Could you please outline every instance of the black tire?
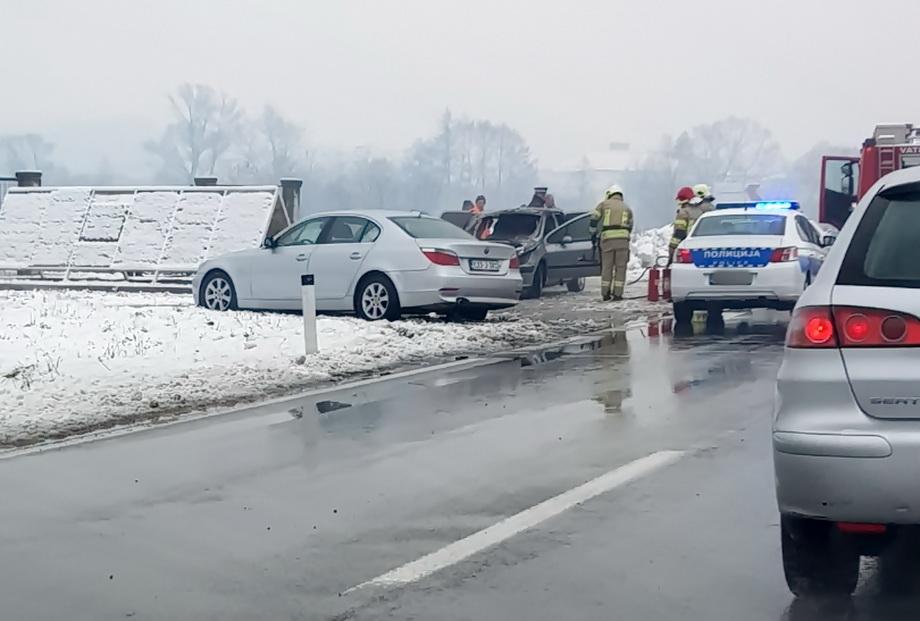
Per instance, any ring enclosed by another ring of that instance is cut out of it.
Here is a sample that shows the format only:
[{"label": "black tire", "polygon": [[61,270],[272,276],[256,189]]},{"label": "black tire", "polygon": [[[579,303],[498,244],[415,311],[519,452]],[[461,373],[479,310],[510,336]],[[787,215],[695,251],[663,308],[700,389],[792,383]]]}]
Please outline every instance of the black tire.
[{"label": "black tire", "polygon": [[679,324],[687,324],[691,322],[693,313],[692,307],[686,302],[673,302],[673,313],[675,322]]},{"label": "black tire", "polygon": [[583,291],[585,289],[586,279],[583,277],[567,281],[566,284],[568,291],[575,293]]},{"label": "black tire", "polygon": [[836,531],[832,523],[823,521],[781,516],[781,538],[784,573],[790,591],[798,597],[846,597],[853,593],[858,582],[860,559],[859,552],[846,537]]},{"label": "black tire", "polygon": [[540,263],[535,270],[531,286],[526,288],[524,292],[524,297],[528,299],[537,299],[541,297],[543,288],[546,280],[546,272],[544,263]]},{"label": "black tire", "polygon": [[355,290],[354,301],[355,312],[358,317],[368,321],[376,321],[383,320],[394,321],[399,319],[402,313],[397,291],[389,278],[381,274],[372,274],[362,278]]},{"label": "black tire", "polygon": [[210,310],[221,311],[238,310],[237,297],[234,284],[229,275],[220,270],[214,270],[206,275],[202,282],[199,294],[199,305]]},{"label": "black tire", "polygon": [[477,307],[466,308],[468,307],[459,307],[456,312],[456,316],[462,320],[475,321],[481,321],[485,320],[488,314],[488,309]]}]

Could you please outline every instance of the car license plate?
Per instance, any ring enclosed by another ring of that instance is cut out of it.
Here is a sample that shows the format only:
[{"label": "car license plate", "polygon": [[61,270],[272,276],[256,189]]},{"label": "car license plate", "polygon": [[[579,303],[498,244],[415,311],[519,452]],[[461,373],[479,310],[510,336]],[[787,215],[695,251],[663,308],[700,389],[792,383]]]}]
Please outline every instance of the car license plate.
[{"label": "car license plate", "polygon": [[724,271],[717,271],[710,275],[710,285],[752,285],[754,273],[748,271],[744,271],[726,270]]},{"label": "car license plate", "polygon": [[500,268],[500,262],[496,260],[472,259],[470,261],[470,269],[476,271],[482,271],[497,272]]}]

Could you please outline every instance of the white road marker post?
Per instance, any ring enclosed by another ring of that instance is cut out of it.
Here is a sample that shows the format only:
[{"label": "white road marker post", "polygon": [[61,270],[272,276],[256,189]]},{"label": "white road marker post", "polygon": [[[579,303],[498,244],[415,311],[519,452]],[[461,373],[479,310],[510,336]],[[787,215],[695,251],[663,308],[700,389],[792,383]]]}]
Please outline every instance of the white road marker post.
[{"label": "white road marker post", "polygon": [[313,274],[302,274],[301,279],[302,301],[304,329],[305,354],[308,355],[317,353],[318,349],[316,322],[316,306]]}]

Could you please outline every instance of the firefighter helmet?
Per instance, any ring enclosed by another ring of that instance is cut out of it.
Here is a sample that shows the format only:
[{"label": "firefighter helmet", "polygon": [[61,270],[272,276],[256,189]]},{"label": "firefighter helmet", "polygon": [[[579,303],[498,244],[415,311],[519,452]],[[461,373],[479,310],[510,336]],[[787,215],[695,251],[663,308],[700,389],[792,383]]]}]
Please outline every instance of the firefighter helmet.
[{"label": "firefighter helmet", "polygon": [[710,187],[706,184],[701,183],[692,187],[696,195],[701,198],[705,198],[711,195],[711,191]]},{"label": "firefighter helmet", "polygon": [[676,200],[680,202],[686,202],[693,198],[695,195],[693,188],[685,186],[680,188],[676,196]]},{"label": "firefighter helmet", "polygon": [[609,186],[605,192],[605,195],[608,199],[617,194],[623,196],[624,194],[623,190],[618,184],[614,184]]}]

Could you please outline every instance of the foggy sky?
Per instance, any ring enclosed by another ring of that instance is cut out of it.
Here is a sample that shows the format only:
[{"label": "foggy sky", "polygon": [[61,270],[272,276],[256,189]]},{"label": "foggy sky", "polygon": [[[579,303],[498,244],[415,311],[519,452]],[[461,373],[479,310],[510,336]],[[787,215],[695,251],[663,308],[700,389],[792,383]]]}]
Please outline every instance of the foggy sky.
[{"label": "foggy sky", "polygon": [[795,156],[821,139],[857,146],[878,121],[920,121],[920,82],[911,75],[919,54],[910,32],[920,16],[917,0],[693,0],[529,0],[366,0],[0,0],[0,57],[3,67],[0,95],[0,133],[101,124],[111,118],[155,132],[169,118],[166,94],[184,81],[201,82],[229,92],[253,112],[269,101],[305,128],[310,142],[343,149],[362,145],[394,154],[433,130],[440,113],[449,106],[455,114],[507,122],[523,133],[543,167],[575,162],[583,152],[602,149],[612,140],[652,145],[660,135],[731,114],[756,118],[774,131],[787,156]]}]

